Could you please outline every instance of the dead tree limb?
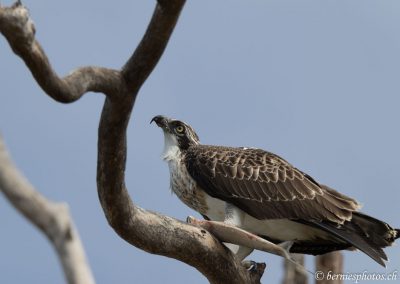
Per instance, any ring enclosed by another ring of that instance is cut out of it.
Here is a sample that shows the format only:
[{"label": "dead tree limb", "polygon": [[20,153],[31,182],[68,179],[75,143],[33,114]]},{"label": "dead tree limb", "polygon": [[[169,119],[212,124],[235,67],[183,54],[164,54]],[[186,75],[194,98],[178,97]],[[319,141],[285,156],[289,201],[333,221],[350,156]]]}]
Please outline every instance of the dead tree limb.
[{"label": "dead tree limb", "polygon": [[65,277],[70,284],[90,284],[95,283],[92,273],[86,258],[85,253],[76,228],[69,213],[67,204],[63,203],[56,203],[45,198],[38,192],[33,187],[19,171],[12,162],[1,136],[0,137],[0,189],[13,206],[41,231],[45,234],[52,244],[56,251],[64,272]]},{"label": "dead tree limb", "polygon": [[99,125],[98,142],[97,185],[99,198],[106,217],[110,225],[120,237],[132,245],[150,253],[162,255],[180,260],[196,268],[212,283],[259,283],[264,270],[249,271],[212,235],[202,228],[187,224],[166,216],[142,209],[133,203],[125,185],[125,174],[127,143],[126,132],[132,110],[139,90],[158,62],[168,42],[185,2],[184,0],[159,0],[146,32],[137,48],[120,71],[101,67],[85,67],[77,69],[67,76],[60,78],[53,69],[44,51],[35,38],[35,29],[27,10],[19,1],[11,7],[0,7],[0,31],[6,38],[15,54],[22,58],[37,82],[50,97],[59,102],[66,103],[74,102],[90,91],[104,93],[106,97]]},{"label": "dead tree limb", "polygon": [[[307,275],[305,271],[299,268],[299,266],[287,260],[283,260],[284,266],[284,278],[282,282],[282,284],[306,284],[308,283],[308,279]],[[302,254],[292,254],[292,259],[304,266],[305,260],[305,256]]]},{"label": "dead tree limb", "polygon": [[343,256],[342,252],[338,251],[333,252],[317,256],[316,259],[316,272],[315,276],[316,280],[315,282],[319,284],[342,284],[343,282],[342,278],[340,277],[343,272]]}]

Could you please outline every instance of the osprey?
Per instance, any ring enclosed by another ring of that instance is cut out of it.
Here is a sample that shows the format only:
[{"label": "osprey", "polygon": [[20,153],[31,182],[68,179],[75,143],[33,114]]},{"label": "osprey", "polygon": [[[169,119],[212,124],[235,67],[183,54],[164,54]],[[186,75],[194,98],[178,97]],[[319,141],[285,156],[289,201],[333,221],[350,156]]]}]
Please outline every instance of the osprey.
[{"label": "osprey", "polygon": [[[394,229],[384,222],[359,212],[360,205],[357,201],[317,182],[310,176],[290,164],[282,158],[270,152],[253,148],[200,145],[199,138],[193,128],[184,122],[159,115],[151,119],[164,131],[165,145],[162,158],[169,164],[171,189],[186,205],[203,215],[208,220],[227,222],[277,244],[292,241],[290,252],[317,255],[344,249],[359,249],[383,266],[388,259],[382,248],[389,246],[400,236],[400,229]],[[253,251],[249,248],[228,244],[226,245],[242,260]]]}]

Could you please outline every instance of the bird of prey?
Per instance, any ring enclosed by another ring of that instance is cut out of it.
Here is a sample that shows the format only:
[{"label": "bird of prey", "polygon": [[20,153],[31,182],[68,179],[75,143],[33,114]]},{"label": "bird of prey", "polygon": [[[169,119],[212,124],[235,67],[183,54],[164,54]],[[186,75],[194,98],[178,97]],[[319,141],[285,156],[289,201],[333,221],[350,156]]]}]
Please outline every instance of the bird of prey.
[{"label": "bird of prey", "polygon": [[[360,206],[356,200],[319,183],[310,176],[293,166],[282,158],[272,153],[256,148],[213,146],[200,144],[198,136],[192,127],[184,122],[159,115],[151,119],[163,130],[165,141],[163,159],[168,163],[170,174],[170,183],[172,191],[188,206],[201,214],[208,220],[221,221],[234,225],[277,244],[292,241],[290,252],[317,255],[344,249],[359,249],[384,267],[387,257],[383,248],[391,245],[400,235],[400,229],[394,229],[386,223],[358,211]],[[231,250],[242,260],[252,252],[250,248],[228,245]]]}]

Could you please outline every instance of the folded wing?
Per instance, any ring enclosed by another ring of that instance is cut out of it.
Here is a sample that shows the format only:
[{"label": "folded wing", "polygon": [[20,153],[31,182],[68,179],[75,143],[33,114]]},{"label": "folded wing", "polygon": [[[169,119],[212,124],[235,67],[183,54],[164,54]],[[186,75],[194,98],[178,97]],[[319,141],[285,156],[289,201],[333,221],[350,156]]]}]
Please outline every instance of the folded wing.
[{"label": "folded wing", "polygon": [[252,149],[199,145],[188,149],[185,156],[186,167],[193,178],[210,196],[230,202],[247,213],[258,219],[299,219],[319,221],[328,221],[340,224],[351,219],[353,211],[359,208],[358,202],[333,190],[327,190],[321,186],[309,176],[294,167],[283,159],[278,156],[260,149]]}]

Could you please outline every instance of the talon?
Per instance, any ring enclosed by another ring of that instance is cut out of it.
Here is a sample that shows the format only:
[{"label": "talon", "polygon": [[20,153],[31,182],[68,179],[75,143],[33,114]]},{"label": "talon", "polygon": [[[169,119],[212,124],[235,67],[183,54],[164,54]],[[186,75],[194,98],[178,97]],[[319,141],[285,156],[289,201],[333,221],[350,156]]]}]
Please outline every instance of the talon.
[{"label": "talon", "polygon": [[257,262],[250,260],[246,260],[242,262],[242,265],[249,271],[256,271],[257,269]]},{"label": "talon", "polygon": [[195,218],[193,216],[189,216],[186,218],[186,222],[190,224],[193,224],[195,222]]}]

